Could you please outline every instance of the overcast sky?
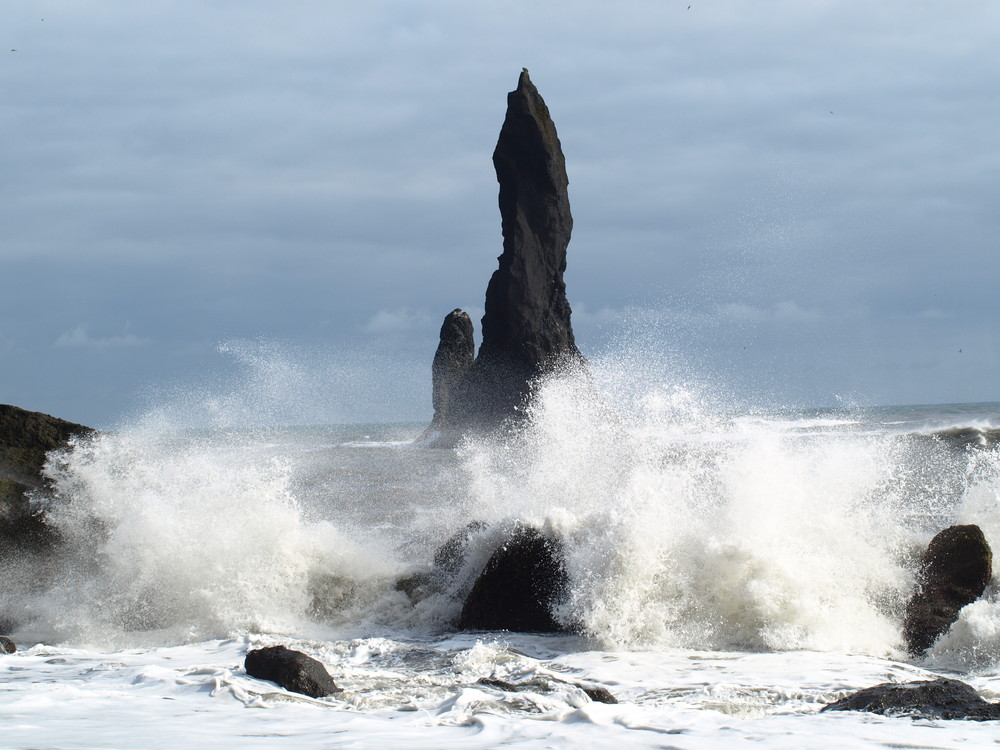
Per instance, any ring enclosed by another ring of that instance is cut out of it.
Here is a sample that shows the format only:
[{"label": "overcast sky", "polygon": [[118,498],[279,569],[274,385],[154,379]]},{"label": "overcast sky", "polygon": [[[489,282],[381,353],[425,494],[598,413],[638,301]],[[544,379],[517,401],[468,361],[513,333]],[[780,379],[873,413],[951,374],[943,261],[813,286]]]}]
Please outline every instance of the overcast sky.
[{"label": "overcast sky", "polygon": [[162,403],[189,403],[193,412],[255,411],[251,418],[295,422],[418,420],[431,416],[429,368],[442,318],[456,306],[479,318],[501,240],[492,152],[519,69],[526,66],[553,114],[566,157],[575,225],[566,277],[578,345],[598,363],[613,361],[624,351],[663,384],[694,383],[751,406],[794,406],[1000,400],[1000,253],[1000,3],[990,2],[719,0],[338,2],[333,0],[5,0],[0,7],[0,271],[0,401],[105,428]]}]

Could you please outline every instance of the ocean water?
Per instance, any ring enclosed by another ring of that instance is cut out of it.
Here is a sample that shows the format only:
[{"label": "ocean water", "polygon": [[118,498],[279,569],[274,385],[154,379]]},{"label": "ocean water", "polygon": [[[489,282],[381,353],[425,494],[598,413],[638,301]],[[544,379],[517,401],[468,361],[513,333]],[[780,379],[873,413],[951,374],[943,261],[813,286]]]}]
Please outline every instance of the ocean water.
[{"label": "ocean water", "polygon": [[[989,723],[932,721],[846,713],[819,714],[821,706],[863,686],[946,674],[971,682],[988,700],[1000,700],[1000,594],[993,586],[923,658],[908,658],[900,648],[901,611],[913,585],[915,560],[934,532],[952,523],[978,523],[995,549],[1000,543],[1000,404],[789,410],[729,409],[689,388],[662,385],[619,394],[600,373],[591,380],[565,375],[541,385],[528,425],[519,433],[444,450],[422,447],[420,425],[186,427],[160,410],[49,458],[54,495],[37,498],[64,539],[56,560],[7,563],[0,612],[14,623],[18,654],[0,657],[0,747],[111,748],[229,745],[244,747],[733,747],[949,747],[994,743],[996,731]],[[505,529],[518,522],[537,524],[563,539],[570,589],[556,616],[581,628],[574,636],[454,631],[462,596]],[[247,676],[242,665],[247,649],[281,643],[321,659],[344,692],[316,701]],[[471,535],[466,563],[443,585],[416,601],[395,585],[400,578],[428,569],[438,546],[474,520],[484,524]],[[582,688],[603,685],[620,703],[592,703]],[[509,693],[481,682],[497,678],[520,687]]]}]

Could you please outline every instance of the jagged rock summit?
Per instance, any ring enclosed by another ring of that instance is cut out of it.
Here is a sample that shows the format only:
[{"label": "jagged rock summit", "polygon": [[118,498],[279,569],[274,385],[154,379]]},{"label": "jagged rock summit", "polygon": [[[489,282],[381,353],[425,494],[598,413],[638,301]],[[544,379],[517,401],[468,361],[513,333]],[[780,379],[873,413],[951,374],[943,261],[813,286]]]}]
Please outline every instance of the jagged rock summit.
[{"label": "jagged rock summit", "polygon": [[574,341],[563,275],[573,222],[568,196],[568,180],[561,145],[546,104],[524,68],[516,89],[508,94],[506,115],[493,156],[498,181],[503,243],[499,266],[488,283],[482,327],[482,343],[477,357],[456,377],[456,369],[438,368],[437,361],[457,361],[451,352],[465,350],[464,331],[456,335],[456,310],[446,318],[435,362],[434,379],[435,418],[432,427],[434,444],[449,445],[468,431],[488,432],[508,420],[519,420],[529,399],[533,381],[563,363],[584,361]]}]

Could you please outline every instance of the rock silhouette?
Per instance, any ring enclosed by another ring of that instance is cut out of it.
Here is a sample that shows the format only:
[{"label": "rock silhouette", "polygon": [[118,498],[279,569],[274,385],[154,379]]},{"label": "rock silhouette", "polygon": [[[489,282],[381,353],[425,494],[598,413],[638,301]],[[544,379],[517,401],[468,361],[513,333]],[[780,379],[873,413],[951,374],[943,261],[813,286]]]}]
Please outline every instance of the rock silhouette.
[{"label": "rock silhouette", "polygon": [[[508,421],[522,418],[535,380],[567,361],[583,362],[574,340],[563,275],[573,223],[568,196],[568,180],[561,145],[546,104],[529,77],[527,70],[522,70],[516,90],[508,94],[507,111],[493,157],[499,188],[499,201],[503,238],[503,253],[487,287],[481,349],[463,377],[452,380],[443,376],[439,382],[448,384],[445,410],[438,419],[439,390],[435,385],[435,441],[446,446],[468,431],[487,432]],[[438,352],[451,351],[455,335],[449,321],[462,311],[456,310],[445,320]]]},{"label": "rock silhouette", "polygon": [[961,609],[980,597],[992,577],[992,552],[981,530],[977,525],[956,525],[944,529],[933,538],[922,556],[917,589],[907,604],[903,626],[903,636],[908,651],[915,655],[923,653],[946,631],[957,618]]}]

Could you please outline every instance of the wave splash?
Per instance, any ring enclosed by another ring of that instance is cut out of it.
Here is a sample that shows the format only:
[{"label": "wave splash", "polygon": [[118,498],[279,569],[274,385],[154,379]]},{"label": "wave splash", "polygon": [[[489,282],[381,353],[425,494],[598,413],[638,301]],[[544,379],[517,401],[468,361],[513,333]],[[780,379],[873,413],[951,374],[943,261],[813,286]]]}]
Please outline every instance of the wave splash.
[{"label": "wave splash", "polygon": [[[997,450],[958,450],[946,441],[874,428],[864,415],[729,414],[692,387],[646,384],[640,391],[621,389],[623,362],[593,361],[593,376],[564,372],[541,384],[527,423],[513,434],[464,442],[457,451],[422,450],[407,442],[345,430],[180,430],[158,419],[79,442],[73,451],[53,456],[47,469],[54,488],[48,514],[65,542],[46,585],[17,585],[4,595],[6,611],[20,613],[26,629],[42,638],[94,642],[192,641],[240,632],[383,632],[423,634],[445,630],[462,604],[455,598],[496,541],[497,530],[518,520],[539,525],[562,538],[571,590],[558,615],[599,647],[766,651],[801,649],[899,655],[901,609],[912,587],[916,555],[932,534],[950,522],[979,522],[994,546],[1000,535]],[[437,546],[472,520],[487,524],[472,541],[468,560],[451,587],[414,604],[396,584],[402,575],[428,565]],[[984,659],[1000,660],[1000,608],[993,597],[970,611],[931,655],[948,660],[972,642]]]}]

